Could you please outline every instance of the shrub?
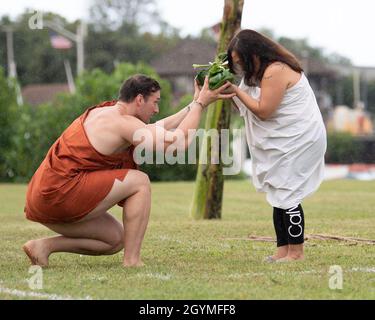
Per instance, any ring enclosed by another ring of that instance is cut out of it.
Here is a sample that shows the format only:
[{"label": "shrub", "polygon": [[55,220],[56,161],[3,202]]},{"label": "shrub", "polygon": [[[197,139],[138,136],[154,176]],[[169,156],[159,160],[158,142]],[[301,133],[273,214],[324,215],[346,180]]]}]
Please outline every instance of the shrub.
[{"label": "shrub", "polygon": [[351,134],[347,133],[329,133],[327,137],[327,143],[326,162],[331,163],[350,164],[356,162],[361,162],[360,156],[362,152],[362,146]]}]

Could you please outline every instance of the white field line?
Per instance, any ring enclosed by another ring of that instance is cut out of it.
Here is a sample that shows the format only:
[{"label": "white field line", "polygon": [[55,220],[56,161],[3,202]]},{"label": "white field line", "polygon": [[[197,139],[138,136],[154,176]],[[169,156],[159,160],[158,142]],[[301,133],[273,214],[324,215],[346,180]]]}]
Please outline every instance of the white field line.
[{"label": "white field line", "polygon": [[[232,278],[236,279],[246,277],[264,276],[275,275],[295,275],[314,274],[318,274],[323,275],[328,272],[328,268],[327,271],[323,270],[317,271],[319,270],[313,270],[299,271],[293,272],[295,271],[280,271],[260,272],[236,273],[228,275],[228,278]],[[371,273],[375,273],[375,267],[354,267],[346,271],[344,268],[343,272],[350,272],[350,273],[354,272]]]},{"label": "white field line", "polygon": [[89,296],[84,297],[86,298],[76,298],[69,296],[62,296],[55,294],[51,294],[43,293],[32,291],[25,291],[14,289],[12,289],[0,286],[0,293],[6,294],[18,297],[19,298],[35,298],[51,300],[91,300],[93,299]]},{"label": "white field line", "polygon": [[141,274],[143,273],[137,275],[138,278],[152,278],[157,279],[163,281],[169,281],[172,277],[173,276],[169,274],[153,273]]},{"label": "white field line", "polygon": [[350,272],[358,272],[371,273],[375,273],[375,267],[355,267],[350,270]]},{"label": "white field line", "polygon": [[315,270],[314,270],[309,270],[305,271],[296,272],[278,271],[271,271],[267,273],[263,272],[257,272],[241,273],[237,273],[228,275],[228,278],[235,278],[250,277],[261,276],[278,275],[282,275],[293,274],[297,275],[308,274],[318,274],[323,273]]}]

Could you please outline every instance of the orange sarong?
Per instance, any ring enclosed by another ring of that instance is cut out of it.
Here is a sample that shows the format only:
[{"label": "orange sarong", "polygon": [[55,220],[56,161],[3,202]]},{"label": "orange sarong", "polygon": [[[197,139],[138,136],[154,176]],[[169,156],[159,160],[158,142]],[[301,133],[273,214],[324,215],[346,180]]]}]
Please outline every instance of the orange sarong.
[{"label": "orange sarong", "polygon": [[[109,193],[116,179],[123,180],[130,169],[138,169],[133,159],[134,146],[130,146],[124,153],[112,155],[104,155],[100,153],[92,146],[87,137],[83,124],[89,112],[95,108],[113,106],[117,101],[111,101],[89,108],[68,127],[51,147],[47,155],[33,176],[28,186],[25,209],[26,218],[33,221],[44,223],[69,223],[79,220],[94,209]],[[123,206],[125,199],[117,204]]]}]

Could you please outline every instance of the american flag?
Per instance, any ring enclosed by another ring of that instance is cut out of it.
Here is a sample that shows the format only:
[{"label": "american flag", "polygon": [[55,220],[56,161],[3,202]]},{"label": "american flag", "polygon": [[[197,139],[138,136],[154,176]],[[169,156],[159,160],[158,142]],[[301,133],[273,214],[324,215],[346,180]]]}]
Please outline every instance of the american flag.
[{"label": "american flag", "polygon": [[53,48],[62,50],[69,49],[72,47],[72,42],[68,39],[62,36],[55,33],[50,34],[50,38],[51,44]]}]

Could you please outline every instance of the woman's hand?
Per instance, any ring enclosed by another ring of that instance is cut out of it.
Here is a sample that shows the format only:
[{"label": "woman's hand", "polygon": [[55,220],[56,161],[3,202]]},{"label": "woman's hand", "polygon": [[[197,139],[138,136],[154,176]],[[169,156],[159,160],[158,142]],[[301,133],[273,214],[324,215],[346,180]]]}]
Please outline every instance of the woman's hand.
[{"label": "woman's hand", "polygon": [[[209,88],[209,84],[208,77],[206,77],[205,80],[204,84],[202,88],[199,92],[198,94],[198,98],[194,100],[200,103],[205,107],[219,99],[228,99],[232,98],[237,94],[231,88],[229,93],[225,93],[227,92],[225,91],[233,85],[229,82],[225,83],[224,85],[219,88],[215,90],[210,90]],[[196,85],[196,93],[197,91],[197,86],[199,90],[199,88],[197,84]]]},{"label": "woman's hand", "polygon": [[236,95],[238,94],[238,90],[240,90],[238,86],[232,83],[228,82],[230,85],[225,91],[224,93],[227,94],[235,93]]}]

